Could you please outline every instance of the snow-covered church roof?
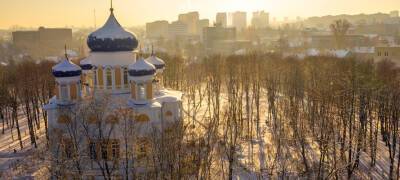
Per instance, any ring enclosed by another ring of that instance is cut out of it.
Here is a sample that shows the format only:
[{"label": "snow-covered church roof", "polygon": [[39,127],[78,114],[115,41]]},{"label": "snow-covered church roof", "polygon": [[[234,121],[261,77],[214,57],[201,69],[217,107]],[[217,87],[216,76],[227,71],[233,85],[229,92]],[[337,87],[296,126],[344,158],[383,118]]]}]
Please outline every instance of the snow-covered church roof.
[{"label": "snow-covered church roof", "polygon": [[80,67],[84,70],[89,70],[93,68],[92,64],[89,58],[86,58],[80,61]]},{"label": "snow-covered church roof", "polygon": [[152,51],[151,56],[146,59],[146,61],[150,63],[156,67],[156,69],[163,69],[165,66],[165,62],[161,59],[156,56],[154,52],[155,51]]},{"label": "snow-covered church roof", "polygon": [[115,17],[111,7],[111,12],[109,17],[105,24],[100,28],[89,35],[87,42],[89,48],[93,51],[107,52],[112,51],[132,51],[138,47],[138,41],[134,33],[125,30],[119,23]]},{"label": "snow-covered church roof", "polygon": [[154,75],[156,71],[156,67],[152,64],[143,59],[143,57],[139,57],[139,60],[138,60],[134,63],[130,65],[129,66],[129,75],[132,76],[141,76]]},{"label": "snow-covered church roof", "polygon": [[75,64],[66,58],[66,59],[56,65],[52,67],[52,72],[55,77],[67,77],[80,76],[82,71],[81,67]]}]

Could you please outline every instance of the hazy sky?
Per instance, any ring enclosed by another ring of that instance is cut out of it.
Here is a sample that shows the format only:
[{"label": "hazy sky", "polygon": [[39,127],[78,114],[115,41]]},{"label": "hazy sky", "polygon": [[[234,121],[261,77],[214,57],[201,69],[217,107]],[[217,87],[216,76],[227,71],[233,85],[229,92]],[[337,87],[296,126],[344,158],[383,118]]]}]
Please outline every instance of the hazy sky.
[{"label": "hazy sky", "polygon": [[[200,18],[210,18],[212,23],[215,18],[215,13],[221,11],[228,11],[242,10],[250,12],[257,10],[265,10],[270,12],[271,16],[280,19],[286,16],[293,19],[297,16],[304,17],[334,14],[341,14],[346,13],[350,14],[383,12],[387,13],[392,10],[396,10],[400,9],[400,0],[114,0],[115,13],[121,24],[125,26],[140,25],[150,21],[165,19],[168,20],[176,20],[179,13],[195,10],[200,11]],[[98,26],[103,24],[109,12],[109,0],[0,0],[0,28],[8,28],[15,25],[30,27],[44,26],[49,27],[82,26],[89,27],[94,25],[94,10],[96,13],[96,22]]]}]

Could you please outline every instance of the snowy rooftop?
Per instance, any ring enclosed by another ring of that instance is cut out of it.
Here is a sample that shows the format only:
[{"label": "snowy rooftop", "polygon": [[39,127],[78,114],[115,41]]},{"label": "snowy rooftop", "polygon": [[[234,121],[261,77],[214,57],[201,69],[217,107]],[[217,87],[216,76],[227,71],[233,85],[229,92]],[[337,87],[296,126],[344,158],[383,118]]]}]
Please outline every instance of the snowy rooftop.
[{"label": "snowy rooftop", "polygon": [[77,65],[67,59],[66,59],[64,60],[58,64],[53,67],[52,70],[55,71],[65,72],[74,71],[78,71],[82,69]]},{"label": "snowy rooftop", "polygon": [[308,49],[306,53],[308,57],[309,56],[319,56],[320,52],[316,49],[313,48],[309,49]]},{"label": "snowy rooftop", "polygon": [[356,47],[352,50],[356,53],[374,53],[375,51],[375,47]]},{"label": "snowy rooftop", "polygon": [[162,103],[167,102],[174,102],[181,101],[181,99],[183,95],[183,93],[179,91],[168,90],[164,89],[165,90],[160,90],[159,94],[156,94],[155,101],[156,101],[162,104]]},{"label": "snowy rooftop", "polygon": [[157,57],[153,54],[151,56],[146,59],[146,61],[152,64],[157,67],[160,67],[165,65],[165,62],[161,59]]},{"label": "snowy rooftop", "polygon": [[98,39],[126,39],[128,38],[132,39],[136,39],[136,38],[133,33],[126,31],[119,23],[115,17],[113,12],[112,11],[107,21],[104,25],[104,26],[92,33],[90,36],[95,37]]},{"label": "snowy rooftop", "polygon": [[134,63],[130,65],[129,66],[129,70],[141,71],[143,70],[147,71],[147,70],[151,71],[156,69],[154,65],[150,63],[143,59],[143,57],[140,57],[139,60],[138,60]]},{"label": "snowy rooftop", "polygon": [[331,50],[327,53],[335,57],[340,58],[344,58],[350,55],[352,53],[348,50],[344,49],[341,49],[337,50]]}]

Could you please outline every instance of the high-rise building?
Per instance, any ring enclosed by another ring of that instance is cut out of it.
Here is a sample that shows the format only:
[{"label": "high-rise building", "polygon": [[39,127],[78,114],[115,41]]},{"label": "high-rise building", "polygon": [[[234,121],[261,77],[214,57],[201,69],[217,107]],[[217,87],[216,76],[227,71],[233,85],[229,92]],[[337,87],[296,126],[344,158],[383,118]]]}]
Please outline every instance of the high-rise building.
[{"label": "high-rise building", "polygon": [[247,26],[247,16],[246,12],[237,11],[237,12],[232,13],[232,26],[235,27],[236,27],[237,31],[241,31],[245,29]]},{"label": "high-rise building", "polygon": [[216,25],[219,25],[223,27],[227,27],[227,13],[223,12],[219,13],[217,13],[216,18]]},{"label": "high-rise building", "polygon": [[199,14],[198,12],[191,12],[184,14],[180,14],[178,20],[179,21],[183,23],[187,24],[187,29],[189,34],[192,35],[197,35],[199,34],[198,30]]},{"label": "high-rise building", "polygon": [[146,34],[148,38],[161,38],[159,37],[167,38],[168,34],[168,28],[169,24],[168,21],[154,21],[156,22],[147,23],[146,26]]},{"label": "high-rise building", "polygon": [[180,21],[175,21],[170,24],[169,23],[168,30],[168,34],[169,38],[174,39],[178,37],[186,36],[190,35],[189,34],[188,28],[189,29],[187,24]]},{"label": "high-rise building", "polygon": [[201,19],[200,21],[199,19],[198,25],[198,29],[199,27],[198,32],[199,33],[201,40],[203,37],[203,30],[211,25],[210,24],[210,23],[208,19]]},{"label": "high-rise building", "polygon": [[269,23],[269,13],[262,11],[256,11],[258,12],[253,12],[252,22],[252,26],[255,28],[264,28],[268,27]]}]

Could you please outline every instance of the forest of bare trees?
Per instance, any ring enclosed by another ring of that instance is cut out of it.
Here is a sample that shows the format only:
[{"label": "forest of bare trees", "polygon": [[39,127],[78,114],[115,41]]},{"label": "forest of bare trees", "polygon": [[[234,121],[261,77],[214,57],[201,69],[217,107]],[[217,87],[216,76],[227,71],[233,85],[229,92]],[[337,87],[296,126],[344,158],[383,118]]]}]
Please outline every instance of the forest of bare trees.
[{"label": "forest of bare trees", "polygon": [[[330,57],[314,57],[303,60],[291,58],[283,59],[273,54],[254,53],[243,56],[215,57],[207,58],[200,62],[192,63],[176,57],[165,58],[169,67],[164,74],[164,85],[182,90],[186,93],[185,112],[187,116],[187,125],[195,130],[197,136],[191,140],[201,141],[201,149],[205,150],[199,160],[199,178],[211,179],[213,173],[222,173],[223,179],[232,179],[233,174],[242,166],[249,171],[255,172],[259,178],[271,176],[283,178],[292,176],[322,179],[333,179],[361,177],[370,177],[380,154],[389,154],[389,158],[383,161],[389,167],[387,172],[382,169],[377,171],[383,178],[398,179],[400,160],[398,142],[399,102],[399,71],[395,64],[389,61],[374,62],[370,60],[357,60],[353,58],[341,59]],[[385,148],[379,146],[380,141],[384,143]],[[246,160],[240,160],[239,156],[244,156]]]},{"label": "forest of bare trees", "polygon": [[[213,179],[217,177],[231,180],[243,172],[252,173],[259,179],[270,177],[282,178],[293,177],[301,177],[315,179],[345,179],[369,177],[375,168],[383,166],[377,163],[381,154],[387,154],[389,158],[384,161],[388,171],[378,170],[383,178],[398,179],[400,175],[399,136],[400,95],[399,82],[399,69],[390,61],[373,62],[372,60],[342,59],[331,57],[312,57],[301,60],[290,58],[283,59],[277,54],[252,53],[242,56],[215,56],[206,58],[200,61],[194,61],[177,56],[161,55],[167,65],[162,82],[165,87],[182,90],[185,94],[183,105],[185,118],[179,131],[174,131],[176,139],[156,135],[149,143],[153,154],[151,163],[156,177],[164,179],[183,179],[190,176],[199,179]],[[0,112],[5,116],[1,124],[2,129],[12,128],[18,135],[15,139],[20,141],[20,149],[23,146],[19,128],[19,116],[27,117],[31,146],[36,147],[36,129],[43,125],[47,127],[46,112],[41,109],[53,95],[54,80],[51,74],[52,63],[47,62],[37,63],[27,60],[19,64],[0,66]],[[127,138],[133,133],[127,130],[125,123],[130,117],[121,110],[114,116],[119,118],[119,131],[124,130]],[[112,173],[108,166],[99,161],[104,177],[109,177]],[[73,161],[79,171],[80,158],[74,155]],[[81,140],[73,137],[74,148]],[[129,166],[125,166],[127,173],[133,169]],[[121,142],[121,146],[129,147],[128,143]],[[88,111],[78,113],[90,113],[91,108],[84,108]],[[74,135],[74,128],[70,127],[71,135]],[[131,152],[120,152],[127,153],[123,157],[130,156]],[[92,111],[102,111],[97,108]]]}]

